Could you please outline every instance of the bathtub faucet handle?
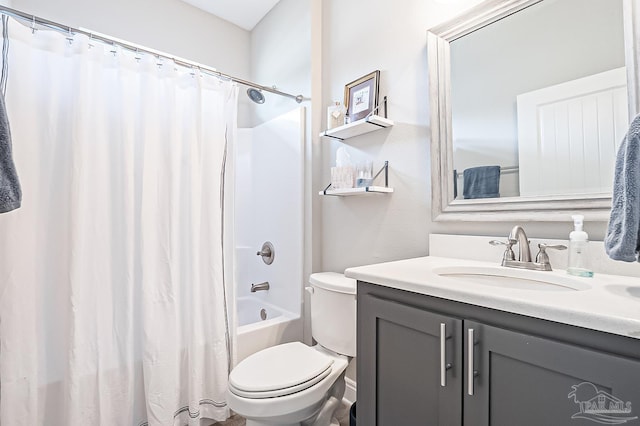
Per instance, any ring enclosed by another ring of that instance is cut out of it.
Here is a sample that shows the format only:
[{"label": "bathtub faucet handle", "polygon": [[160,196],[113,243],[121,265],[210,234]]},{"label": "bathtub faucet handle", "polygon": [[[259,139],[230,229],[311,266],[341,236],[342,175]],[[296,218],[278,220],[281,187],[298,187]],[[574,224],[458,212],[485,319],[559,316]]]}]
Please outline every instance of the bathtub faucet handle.
[{"label": "bathtub faucet handle", "polygon": [[251,292],[264,291],[269,290],[270,286],[269,282],[267,281],[257,284],[252,284],[251,287]]},{"label": "bathtub faucet handle", "polygon": [[258,256],[269,257],[271,256],[271,251],[268,246],[265,250],[261,251],[257,251],[257,253],[256,253]]},{"label": "bathtub faucet handle", "polygon": [[275,250],[273,245],[271,242],[267,241],[262,246],[260,251],[257,251],[257,256],[261,256],[265,264],[269,265],[273,262],[275,254]]}]

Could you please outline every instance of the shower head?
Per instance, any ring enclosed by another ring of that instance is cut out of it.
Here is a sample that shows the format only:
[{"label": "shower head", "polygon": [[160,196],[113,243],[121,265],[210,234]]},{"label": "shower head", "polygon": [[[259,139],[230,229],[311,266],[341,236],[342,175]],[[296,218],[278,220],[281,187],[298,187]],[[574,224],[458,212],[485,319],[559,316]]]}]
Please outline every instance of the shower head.
[{"label": "shower head", "polygon": [[265,98],[261,90],[251,87],[247,89],[247,94],[250,99],[254,102],[258,104],[262,104],[265,102]]}]

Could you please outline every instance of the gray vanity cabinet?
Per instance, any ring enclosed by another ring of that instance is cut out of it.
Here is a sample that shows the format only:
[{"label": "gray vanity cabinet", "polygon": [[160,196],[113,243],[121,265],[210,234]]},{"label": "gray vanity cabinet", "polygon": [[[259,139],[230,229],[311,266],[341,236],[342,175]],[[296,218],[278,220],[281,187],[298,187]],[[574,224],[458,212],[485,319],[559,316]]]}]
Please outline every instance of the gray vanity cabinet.
[{"label": "gray vanity cabinet", "polygon": [[[358,300],[358,425],[424,425],[443,426],[460,425],[462,416],[461,384],[462,366],[462,321],[397,302],[371,296]],[[441,365],[441,353],[444,353],[444,370]],[[360,359],[361,352],[368,354]],[[366,408],[361,410],[361,400]],[[446,386],[440,386],[442,380]]]},{"label": "gray vanity cabinet", "polygon": [[[358,423],[368,426],[461,425],[501,426],[506,425],[531,426],[592,425],[607,422],[603,416],[598,423],[592,418],[571,418],[585,406],[579,403],[598,395],[606,406],[615,400],[633,409],[626,417],[640,416],[640,340],[628,338],[452,301],[358,282],[358,351],[357,355]],[[640,421],[636,418],[610,424],[640,425]],[[444,341],[440,330],[445,330]]]},{"label": "gray vanity cabinet", "polygon": [[[499,425],[535,426],[546,425],[595,425],[593,420],[572,418],[581,408],[570,395],[582,383],[587,383],[582,390],[578,390],[577,398],[581,398],[580,392],[590,396],[593,389],[590,384],[625,402],[634,400],[634,405],[640,406],[640,362],[634,360],[559,342],[465,320],[465,371],[463,424],[480,426]],[[469,330],[473,331],[473,354],[469,348]],[[476,375],[469,376],[471,362]],[[637,420],[628,424],[640,424]],[[636,414],[640,411],[639,407],[634,410]],[[605,398],[605,405],[609,404],[609,400]]]}]

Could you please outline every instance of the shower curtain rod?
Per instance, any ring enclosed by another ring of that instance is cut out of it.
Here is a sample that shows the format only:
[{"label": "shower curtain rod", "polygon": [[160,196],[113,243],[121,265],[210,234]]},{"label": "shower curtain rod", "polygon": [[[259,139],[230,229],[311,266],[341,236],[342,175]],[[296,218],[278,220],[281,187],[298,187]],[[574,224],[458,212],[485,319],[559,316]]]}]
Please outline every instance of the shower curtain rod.
[{"label": "shower curtain rod", "polygon": [[159,58],[167,59],[172,61],[176,64],[189,68],[197,69],[202,72],[235,82],[239,84],[293,99],[298,103],[310,99],[300,95],[293,95],[276,89],[275,86],[271,87],[265,86],[223,73],[213,68],[185,59],[174,56],[149,48],[141,46],[105,35],[87,30],[64,25],[29,14],[23,12],[15,9],[0,5],[0,13],[9,16],[26,21],[31,23],[32,30],[37,30],[36,25],[72,35],[79,34],[84,34],[92,39],[100,41],[113,46],[119,46],[131,51],[150,54]]}]

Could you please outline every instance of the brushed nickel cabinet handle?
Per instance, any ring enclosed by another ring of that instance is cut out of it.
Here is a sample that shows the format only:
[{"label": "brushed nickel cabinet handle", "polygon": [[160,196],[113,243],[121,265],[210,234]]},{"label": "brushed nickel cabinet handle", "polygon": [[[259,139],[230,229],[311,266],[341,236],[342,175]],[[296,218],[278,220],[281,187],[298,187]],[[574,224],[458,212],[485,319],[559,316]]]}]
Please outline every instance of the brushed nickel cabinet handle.
[{"label": "brushed nickel cabinet handle", "polygon": [[446,324],[441,322],[440,327],[440,366],[441,386],[444,387],[446,386],[446,372],[447,368],[446,359]]},{"label": "brushed nickel cabinet handle", "polygon": [[469,328],[468,331],[468,391],[468,395],[473,396],[474,394],[474,329]]}]

